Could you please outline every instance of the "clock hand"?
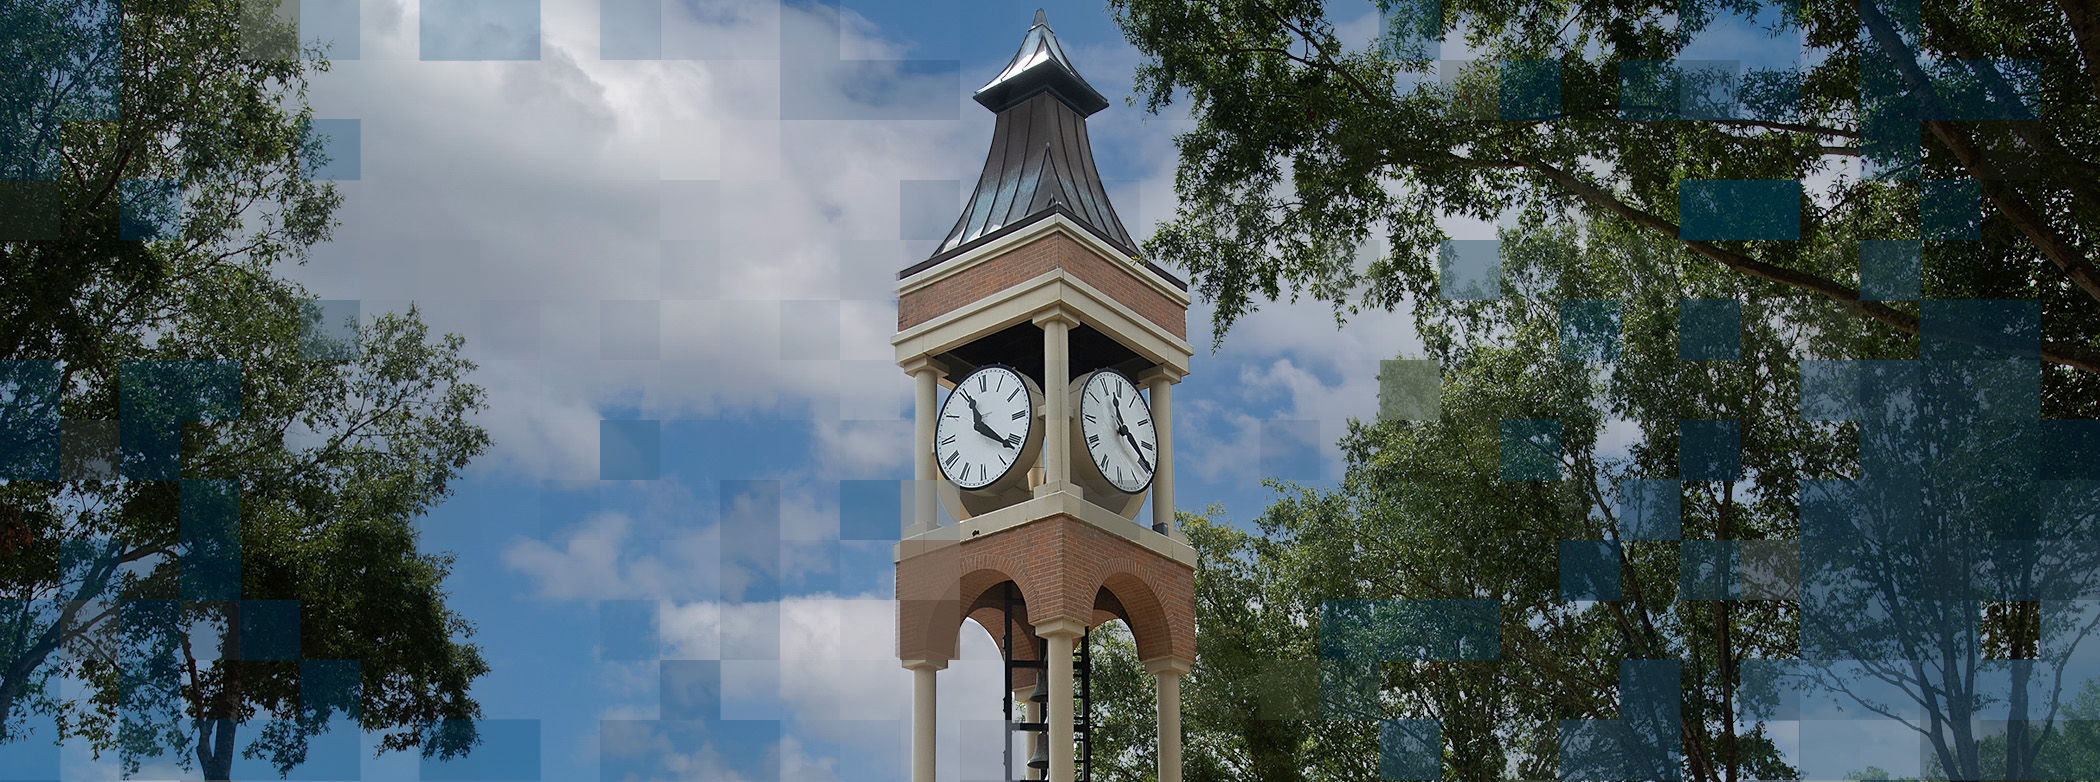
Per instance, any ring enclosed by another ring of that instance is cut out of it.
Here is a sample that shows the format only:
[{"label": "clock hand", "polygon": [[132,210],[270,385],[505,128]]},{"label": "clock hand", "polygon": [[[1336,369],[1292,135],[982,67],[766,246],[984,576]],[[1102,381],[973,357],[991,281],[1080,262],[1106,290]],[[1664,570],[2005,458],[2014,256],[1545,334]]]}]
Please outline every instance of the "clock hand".
[{"label": "clock hand", "polygon": [[973,417],[973,427],[976,431],[989,438],[999,442],[1004,448],[1013,449],[1012,445],[1007,439],[1000,436],[985,423],[981,414],[976,406],[974,398],[965,395],[965,400],[970,406]]},{"label": "clock hand", "polygon": [[1120,415],[1120,407],[1112,407],[1118,425],[1116,432],[1124,438],[1129,444],[1135,457],[1146,472],[1152,472],[1152,467],[1149,461],[1144,456],[1142,450]]}]

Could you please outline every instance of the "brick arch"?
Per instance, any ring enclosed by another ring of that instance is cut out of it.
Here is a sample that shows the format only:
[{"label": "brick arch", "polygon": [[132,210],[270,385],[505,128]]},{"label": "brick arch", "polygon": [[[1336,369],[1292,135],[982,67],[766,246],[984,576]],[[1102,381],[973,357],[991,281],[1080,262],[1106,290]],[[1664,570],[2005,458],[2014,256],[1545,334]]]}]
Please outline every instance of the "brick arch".
[{"label": "brick arch", "polygon": [[1171,656],[1193,661],[1195,655],[1193,636],[1194,624],[1192,610],[1173,606],[1176,602],[1160,594],[1162,589],[1171,590],[1189,580],[1189,574],[1169,573],[1157,563],[1119,557],[1102,562],[1092,581],[1114,601],[1099,601],[1106,612],[1122,619],[1131,631],[1140,660]]},{"label": "brick arch", "polygon": [[953,660],[958,657],[961,625],[965,618],[979,618],[979,625],[998,622],[996,612],[980,619],[979,614],[993,609],[979,603],[988,600],[995,604],[999,597],[993,592],[1011,580],[1024,603],[1040,604],[1040,588],[1035,586],[1027,570],[1015,557],[995,555],[964,556],[958,564],[963,576],[949,581],[931,573],[918,577],[906,577],[906,568],[900,563],[898,627],[898,652],[901,659],[926,659]]}]

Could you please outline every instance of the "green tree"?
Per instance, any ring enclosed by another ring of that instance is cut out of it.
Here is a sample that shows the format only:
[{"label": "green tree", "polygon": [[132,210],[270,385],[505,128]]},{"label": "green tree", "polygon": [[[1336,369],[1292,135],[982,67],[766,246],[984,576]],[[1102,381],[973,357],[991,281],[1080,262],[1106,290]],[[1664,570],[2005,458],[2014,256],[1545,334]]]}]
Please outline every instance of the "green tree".
[{"label": "green tree", "polygon": [[[228,779],[242,724],[262,726],[246,753],[287,772],[304,760],[308,739],[340,719],[381,736],[379,749],[454,756],[474,744],[472,681],[487,671],[465,620],[444,605],[450,556],[420,552],[413,520],[448,495],[451,480],[489,441],[470,417],[484,405],[456,335],[434,340],[415,313],[324,324],[312,296],[272,272],[328,236],[339,195],[308,175],[322,159],[304,100],[305,75],[327,63],[292,48],[293,27],[265,4],[212,0],[176,3],[32,0],[1,8],[0,160],[10,181],[0,182],[0,421],[14,437],[0,451],[0,591],[0,735],[19,742],[29,714],[55,717],[59,733],[119,754],[128,771],[168,751],[209,778]],[[88,682],[86,700],[60,699],[50,686],[63,675]]]},{"label": "green tree", "polygon": [[[2081,2],[1986,4],[1922,0],[1914,17],[1900,3],[1574,0],[1545,4],[1489,0],[1385,3],[1401,32],[1366,50],[1345,47],[1319,0],[1113,0],[1113,12],[1145,60],[1136,81],[1150,112],[1186,99],[1196,128],[1179,136],[1178,213],[1145,244],[1148,255],[1189,271],[1193,288],[1215,303],[1215,338],[1262,301],[1306,294],[1348,312],[1434,298],[1441,215],[1492,220],[1511,208],[1536,207],[1614,217],[1697,256],[1702,264],[1800,295],[1825,311],[1847,313],[1906,350],[1915,350],[1920,315],[1914,303],[1862,299],[1856,240],[1920,238],[1920,180],[1966,180],[1980,198],[1930,198],[1925,209],[1981,210],[1980,241],[1924,241],[1921,273],[1927,298],[2020,298],[2040,301],[2045,415],[2100,418],[2100,284],[2087,246],[2100,218],[2100,114],[2100,31]],[[1721,241],[1683,230],[1684,180],[1789,180],[1829,182],[1800,197],[1799,240]],[[1748,72],[1728,90],[1699,82],[1703,70],[1671,63],[1702,30],[1734,15],[1759,14],[1776,47],[1802,46],[1804,67]],[[1484,60],[1433,72],[1434,38],[1460,32]],[[1358,247],[1374,233],[1388,240],[1392,253],[1365,266],[1353,262]],[[1726,92],[1720,105],[1685,113],[1676,96]],[[1870,166],[1877,176],[1842,176],[1836,167],[1847,159]],[[1429,52],[1406,42],[1426,33]]]}]

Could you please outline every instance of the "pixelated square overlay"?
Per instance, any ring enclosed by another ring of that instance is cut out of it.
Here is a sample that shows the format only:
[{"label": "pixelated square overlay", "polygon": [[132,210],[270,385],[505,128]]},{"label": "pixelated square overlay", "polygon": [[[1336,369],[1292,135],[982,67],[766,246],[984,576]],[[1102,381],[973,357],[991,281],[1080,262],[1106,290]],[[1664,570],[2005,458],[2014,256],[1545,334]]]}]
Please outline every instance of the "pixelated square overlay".
[{"label": "pixelated square overlay", "polygon": [[1319,619],[1319,654],[1321,660],[1396,661],[1467,660],[1500,660],[1500,633],[1501,609],[1499,601],[1491,599],[1398,599],[1394,600],[1321,600]]},{"label": "pixelated square overlay", "polygon": [[1688,299],[1679,301],[1679,359],[1690,361],[1734,361],[1740,359],[1741,345],[1741,301],[1734,299]]},{"label": "pixelated square overlay", "polygon": [[1687,78],[1681,119],[1752,119],[1784,121],[1798,116],[1803,37],[1798,20],[1798,0],[1768,0],[1737,6],[1682,0],[1677,8],[1678,61],[1688,75],[1705,70],[1706,76],[1698,80]]},{"label": "pixelated square overlay", "polygon": [[1265,420],[1260,423],[1259,464],[1262,477],[1298,481],[1315,481],[1321,478],[1322,462],[1319,446],[1319,422],[1315,420]]},{"label": "pixelated square overlay", "polygon": [[1634,541],[1663,541],[1678,540],[1681,536],[1681,513],[1682,497],[1681,482],[1670,479],[1621,479],[1615,483],[1616,509],[1619,539]]},{"label": "pixelated square overlay", "polygon": [[0,241],[23,241],[52,240],[60,238],[60,215],[61,193],[58,180],[0,180]]},{"label": "pixelated square overlay", "polygon": [[299,26],[301,15],[301,0],[241,0],[238,27],[242,59],[282,61],[298,58]]},{"label": "pixelated square overlay", "polygon": [[1674,780],[1680,779],[1681,738],[1680,663],[1675,660],[1623,660],[1619,668],[1620,716],[1616,719],[1560,721],[1561,764],[1560,779],[1594,781],[1639,779]]},{"label": "pixelated square overlay", "polygon": [[905,240],[942,240],[956,221],[962,207],[962,182],[958,180],[900,180],[899,185],[899,238]]},{"label": "pixelated square overlay", "polygon": [[1782,600],[1799,600],[1801,569],[1800,542],[1788,540],[1747,540],[1739,542],[1739,566],[1736,583],[1738,589],[1733,599],[1751,601]]},{"label": "pixelated square overlay", "polygon": [[119,399],[120,445],[122,453],[121,475],[128,480],[178,480],[183,477],[180,467],[181,422],[201,420],[230,420],[241,416],[242,373],[238,361],[173,360],[169,361],[124,361],[119,363]]},{"label": "pixelated square overlay", "polygon": [[300,57],[311,58],[308,48],[318,50],[321,56],[332,61],[355,61],[361,58],[360,15],[360,0],[297,0],[299,40],[302,48]]},{"label": "pixelated square overlay", "polygon": [[[2005,361],[2009,359],[2033,360],[2039,356],[2039,302],[2031,300],[1925,300],[1920,303],[1920,357],[1928,361]],[[1980,380],[1997,371],[2010,371],[2005,368],[1963,367],[1969,378]],[[1924,380],[1904,380],[1903,385],[1916,385]],[[1998,415],[2017,415],[2006,409]]]},{"label": "pixelated square overlay", "polygon": [[1561,423],[1555,419],[1502,419],[1500,423],[1500,480],[1505,481],[1560,481]]},{"label": "pixelated square overlay", "polygon": [[841,541],[894,541],[899,539],[903,523],[907,517],[903,515],[906,483],[894,480],[850,480],[839,480],[840,537]]},{"label": "pixelated square overlay", "polygon": [[1733,481],[1742,479],[1740,422],[1732,420],[1683,420],[1679,427],[1679,471],[1683,480],[1702,481]]},{"label": "pixelated square overlay", "polygon": [[1860,295],[1863,300],[1892,301],[1918,301],[1921,297],[1921,243],[1916,240],[1870,240],[1859,242],[1860,278]]},{"label": "pixelated square overlay", "polygon": [[1436,60],[1440,51],[1442,36],[1441,0],[1377,0],[1380,17],[1379,46],[1387,58],[1403,62],[1420,62]]},{"label": "pixelated square overlay", "polygon": [[1498,300],[1501,296],[1501,249],[1499,240],[1445,240],[1440,248],[1439,296],[1445,300]]},{"label": "pixelated square overlay", "polygon": [[352,181],[361,179],[361,119],[330,119],[311,119],[304,130],[304,138],[301,146],[302,170],[308,180]]},{"label": "pixelated square overlay", "polygon": [[360,355],[358,332],[361,320],[361,302],[357,300],[314,300],[301,304],[302,314],[300,342],[302,359],[312,361],[352,361]]},{"label": "pixelated square overlay", "polygon": [[600,428],[600,480],[658,480],[661,474],[661,422],[656,420],[602,420]]},{"label": "pixelated square overlay", "polygon": [[1380,696],[1380,686],[1383,662],[1375,660],[1341,660],[1321,659],[1317,664],[1320,710],[1320,719],[1370,720],[1378,718],[1383,712]]},{"label": "pixelated square overlay", "polygon": [[720,660],[675,660],[667,659],[660,662],[660,715],[663,720],[721,720],[722,680],[722,669]]},{"label": "pixelated square overlay", "polygon": [[49,360],[0,360],[0,479],[43,481],[58,480],[61,475],[61,457],[60,374],[58,362]]},{"label": "pixelated square overlay", "polygon": [[178,527],[184,553],[181,558],[180,593],[182,600],[211,601],[239,600],[241,587],[240,482],[232,480],[182,480],[180,486]]},{"label": "pixelated square overlay", "polygon": [[1983,212],[1980,182],[1970,179],[1924,179],[1919,184],[1919,222],[1921,239],[1929,240],[1979,240]]},{"label": "pixelated square overlay", "polygon": [[171,179],[126,179],[120,183],[119,238],[126,241],[147,241],[179,238],[181,234],[182,203],[180,181]]},{"label": "pixelated square overlay", "polygon": [[661,0],[600,0],[600,60],[657,60],[663,57],[663,10]]},{"label": "pixelated square overlay", "polygon": [[1685,240],[1725,241],[1734,240],[1800,240],[1802,187],[1798,180],[1680,180],[1679,185],[1679,238]]},{"label": "pixelated square overlay", "polygon": [[1561,111],[1561,80],[1560,63],[1556,60],[1505,60],[1500,62],[1500,119],[1504,121],[1535,121],[1560,119]]},{"label": "pixelated square overlay", "polygon": [[470,722],[445,720],[435,728],[440,731],[472,730],[478,741],[472,751],[447,759],[434,755],[418,758],[418,778],[431,782],[478,782],[484,780],[540,780],[542,752],[542,725],[538,719],[489,719]]},{"label": "pixelated square overlay", "polygon": [[1612,300],[1563,300],[1560,304],[1559,357],[1562,361],[1585,362],[1611,362],[1618,360],[1620,331],[1620,303]]},{"label": "pixelated square overlay", "polygon": [[600,302],[599,357],[605,360],[659,360],[662,354],[662,303],[656,300],[608,300]]},{"label": "pixelated square overlay", "polygon": [[780,301],[779,334],[779,358],[786,360],[807,360],[838,361],[841,340],[841,318],[839,304],[836,300],[813,301]]},{"label": "pixelated square overlay", "polygon": [[1379,728],[1380,757],[1378,779],[1411,782],[1434,782],[1442,777],[1440,721],[1433,719],[1389,719],[1380,721]]},{"label": "pixelated square overlay", "polygon": [[1560,599],[1564,601],[1617,601],[1621,599],[1621,565],[1623,554],[1619,541],[1593,540],[1561,540],[1559,544],[1558,560]]},{"label": "pixelated square overlay", "polygon": [[239,600],[240,658],[246,660],[292,661],[300,659],[301,642],[300,627],[300,602],[296,600]]},{"label": "pixelated square overlay", "polygon": [[953,120],[960,117],[960,103],[954,97],[965,92],[959,59],[892,60],[846,60],[841,58],[841,34],[835,19],[840,10],[836,4],[821,4],[805,9],[825,18],[817,24],[781,25],[779,93],[780,120],[831,120],[884,119]]},{"label": "pixelated square overlay", "polygon": [[1380,360],[1379,375],[1379,416],[1381,420],[1434,421],[1441,416],[1441,371],[1436,361],[1427,359]]},{"label": "pixelated square overlay", "polygon": [[1619,63],[1619,117],[1625,121],[1668,121],[1678,119],[1679,91],[1679,68],[1670,60],[1624,60]]},{"label": "pixelated square overlay", "polygon": [[653,661],[660,658],[662,645],[661,641],[660,600],[603,600],[598,603],[599,625],[599,642],[604,660]]},{"label": "pixelated square overlay", "polygon": [[1255,719],[1262,721],[1294,721],[1318,718],[1319,660],[1285,659],[1281,660],[1262,660],[1258,662]]},{"label": "pixelated square overlay", "polygon": [[1719,601],[1736,599],[1738,595],[1736,574],[1740,568],[1740,551],[1736,541],[1722,540],[1687,540],[1681,542],[1679,548],[1679,599],[1694,601]]},{"label": "pixelated square overlay", "polygon": [[503,360],[538,360],[541,356],[541,305],[539,301],[521,300],[484,300],[479,304],[480,334],[479,347],[492,358]]},{"label": "pixelated square overlay", "polygon": [[419,58],[425,61],[539,60],[541,46],[541,6],[539,0],[419,0]]},{"label": "pixelated square overlay", "polygon": [[119,426],[116,420],[75,420],[60,422],[60,465],[59,480],[70,481],[98,480],[103,481],[115,481],[118,477],[118,466],[121,461]]}]

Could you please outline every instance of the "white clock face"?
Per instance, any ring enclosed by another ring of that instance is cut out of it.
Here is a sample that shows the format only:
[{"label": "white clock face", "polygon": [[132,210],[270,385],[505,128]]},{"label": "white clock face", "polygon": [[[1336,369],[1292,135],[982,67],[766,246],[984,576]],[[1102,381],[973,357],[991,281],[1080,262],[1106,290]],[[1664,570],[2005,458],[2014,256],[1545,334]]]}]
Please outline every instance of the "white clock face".
[{"label": "white clock face", "polygon": [[1119,372],[1104,370],[1091,375],[1084,386],[1079,402],[1080,428],[1085,439],[1088,457],[1104,478],[1119,490],[1133,494],[1144,490],[1151,482],[1157,460],[1157,438],[1147,403],[1130,381]]},{"label": "white clock face", "polygon": [[1034,431],[1034,401],[1027,383],[1017,371],[1001,366],[987,366],[972,373],[955,386],[943,406],[935,428],[935,456],[943,475],[963,490],[985,488],[1007,476],[1021,460]]}]

